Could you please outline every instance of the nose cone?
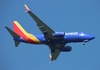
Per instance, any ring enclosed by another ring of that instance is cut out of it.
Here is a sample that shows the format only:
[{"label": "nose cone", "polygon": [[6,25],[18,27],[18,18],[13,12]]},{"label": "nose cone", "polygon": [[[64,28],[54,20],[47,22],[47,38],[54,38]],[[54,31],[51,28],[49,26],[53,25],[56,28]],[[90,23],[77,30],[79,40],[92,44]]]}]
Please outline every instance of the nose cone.
[{"label": "nose cone", "polygon": [[90,40],[91,40],[96,38],[94,36],[90,36]]}]

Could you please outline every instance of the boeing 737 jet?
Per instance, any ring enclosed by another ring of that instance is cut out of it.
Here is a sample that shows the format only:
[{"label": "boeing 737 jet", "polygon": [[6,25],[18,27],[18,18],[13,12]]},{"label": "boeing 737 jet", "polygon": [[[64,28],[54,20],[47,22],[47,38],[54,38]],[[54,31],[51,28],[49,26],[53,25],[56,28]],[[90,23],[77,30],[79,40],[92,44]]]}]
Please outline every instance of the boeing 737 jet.
[{"label": "boeing 737 jet", "polygon": [[91,35],[84,32],[71,32],[67,33],[63,32],[56,32],[48,26],[33,13],[27,6],[28,5],[24,5],[27,12],[33,19],[36,23],[37,26],[43,34],[35,35],[32,34],[25,31],[23,27],[16,21],[13,21],[13,23],[14,31],[9,28],[6,26],[5,27],[12,36],[15,42],[15,46],[17,47],[20,43],[21,42],[32,44],[43,44],[47,45],[50,49],[50,61],[56,60],[60,53],[61,52],[70,52],[72,49],[72,47],[65,44],[71,43],[75,43],[80,42],[84,43],[82,44],[85,45],[85,43],[90,41],[91,40],[95,38],[95,37]]}]

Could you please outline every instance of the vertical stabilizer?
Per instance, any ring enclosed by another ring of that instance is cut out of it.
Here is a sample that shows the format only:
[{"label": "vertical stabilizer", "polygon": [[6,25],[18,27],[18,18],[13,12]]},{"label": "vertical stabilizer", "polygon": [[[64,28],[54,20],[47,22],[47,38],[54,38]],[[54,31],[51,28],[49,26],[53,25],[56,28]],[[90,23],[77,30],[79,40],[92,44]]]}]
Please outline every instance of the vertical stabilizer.
[{"label": "vertical stabilizer", "polygon": [[13,21],[14,32],[20,36],[20,37],[25,38],[28,34],[24,29],[17,21]]}]

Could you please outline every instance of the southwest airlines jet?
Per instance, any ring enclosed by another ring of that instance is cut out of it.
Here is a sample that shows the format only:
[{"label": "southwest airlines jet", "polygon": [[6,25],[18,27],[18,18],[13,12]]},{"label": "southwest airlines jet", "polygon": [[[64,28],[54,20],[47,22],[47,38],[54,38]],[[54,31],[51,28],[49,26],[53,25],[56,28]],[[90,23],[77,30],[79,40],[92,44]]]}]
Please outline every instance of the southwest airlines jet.
[{"label": "southwest airlines jet", "polygon": [[69,43],[73,43],[82,42],[84,46],[85,44],[85,43],[90,41],[91,40],[95,38],[95,37],[89,34],[82,32],[71,32],[67,33],[63,32],[56,32],[53,30],[48,26],[41,20],[32,12],[30,10],[27,6],[28,5],[24,5],[27,12],[33,19],[34,20],[35,20],[37,26],[43,34],[38,35],[34,35],[25,31],[23,27],[16,21],[13,21],[13,23],[14,31],[13,31],[9,28],[6,26],[5,27],[12,36],[15,42],[15,46],[17,47],[20,43],[21,42],[32,44],[43,44],[47,45],[50,49],[50,61],[56,60],[60,53],[61,52],[70,52],[72,49],[72,47],[65,44]]}]

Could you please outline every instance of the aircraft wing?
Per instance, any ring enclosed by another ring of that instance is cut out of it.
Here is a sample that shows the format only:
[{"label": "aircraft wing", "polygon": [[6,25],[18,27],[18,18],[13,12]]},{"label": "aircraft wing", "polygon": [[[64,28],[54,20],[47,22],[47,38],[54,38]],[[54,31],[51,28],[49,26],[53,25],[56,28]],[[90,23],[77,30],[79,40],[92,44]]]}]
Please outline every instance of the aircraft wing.
[{"label": "aircraft wing", "polygon": [[54,31],[42,21],[33,13],[31,12],[27,6],[28,5],[24,5],[26,10],[30,16],[34,19],[37,24],[37,25],[40,30],[45,36],[48,35],[49,35],[50,38],[50,35],[54,33]]},{"label": "aircraft wing", "polygon": [[50,61],[56,60],[60,53],[60,50],[59,49],[55,49],[55,52],[51,52],[50,57]]},{"label": "aircraft wing", "polygon": [[51,49],[50,59],[51,61],[56,60],[60,53],[60,48],[64,47],[66,44],[67,43],[62,43],[62,44],[50,45],[49,46],[50,50]]}]

